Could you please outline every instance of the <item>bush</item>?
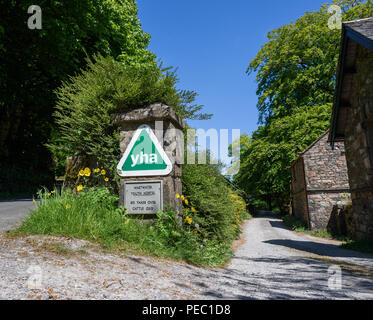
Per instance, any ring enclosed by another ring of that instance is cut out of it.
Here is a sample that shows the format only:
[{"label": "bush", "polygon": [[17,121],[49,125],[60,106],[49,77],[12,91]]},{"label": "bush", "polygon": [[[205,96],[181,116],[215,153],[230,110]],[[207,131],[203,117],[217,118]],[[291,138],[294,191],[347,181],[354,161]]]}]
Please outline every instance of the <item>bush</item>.
[{"label": "bush", "polygon": [[198,225],[200,231],[204,238],[216,241],[230,245],[232,241],[238,237],[241,223],[246,214],[246,210],[244,201],[234,194],[228,186],[225,180],[216,166],[210,165],[191,165],[187,164],[183,166],[183,174],[182,179],[184,194],[192,207],[196,208],[196,212],[193,215],[193,222]]}]

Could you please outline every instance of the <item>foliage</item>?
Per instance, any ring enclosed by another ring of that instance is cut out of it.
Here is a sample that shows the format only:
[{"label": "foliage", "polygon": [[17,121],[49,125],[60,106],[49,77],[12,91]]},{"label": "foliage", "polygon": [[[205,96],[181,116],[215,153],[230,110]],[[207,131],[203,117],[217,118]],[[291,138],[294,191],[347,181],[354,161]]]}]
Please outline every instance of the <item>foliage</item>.
[{"label": "foliage", "polygon": [[141,220],[130,218],[123,207],[118,208],[118,197],[111,194],[109,189],[105,187],[95,187],[89,188],[85,187],[79,191],[68,189],[39,192],[40,205],[35,205],[35,209],[13,234],[45,234],[84,239],[100,243],[102,247],[123,253],[147,254],[155,256],[183,260],[196,265],[217,266],[223,265],[232,257],[232,251],[228,245],[215,239],[206,239],[184,224],[179,223],[174,212],[171,208],[158,212],[155,224],[146,224]]},{"label": "foliage", "polygon": [[185,118],[209,118],[210,115],[197,113],[201,107],[192,105],[195,96],[194,92],[179,91],[175,87],[177,80],[175,73],[155,65],[130,65],[114,60],[111,56],[105,57],[99,55],[92,60],[89,59],[87,69],[77,76],[73,77],[57,90],[58,101],[55,113],[56,121],[61,132],[61,139],[58,145],[52,143],[51,148],[61,150],[71,155],[87,155],[96,158],[98,166],[104,166],[114,175],[116,165],[120,158],[118,126],[112,121],[116,113],[148,106],[153,103],[164,103],[175,109],[178,114]]},{"label": "foliage", "polygon": [[[303,151],[304,149],[326,131],[329,125],[331,110],[331,104],[321,106],[306,107],[296,109],[292,115],[272,120],[267,126],[261,126],[257,131],[253,133],[251,140],[247,143],[247,137],[244,137],[246,145],[241,151],[241,165],[239,173],[234,178],[236,184],[240,185],[249,195],[255,199],[269,200],[270,203],[275,197],[278,202],[278,206],[281,207],[282,203],[288,201],[288,196],[290,188],[291,174],[288,168],[297,157],[297,152]],[[271,205],[266,209],[272,210]]]},{"label": "foliage", "polygon": [[234,218],[234,233],[237,237],[240,235],[241,231],[241,225],[244,219],[250,219],[251,215],[247,212],[246,208],[246,204],[242,197],[235,193],[235,192],[231,191],[229,194],[233,203],[234,210],[232,214],[233,214]]},{"label": "foliage", "polygon": [[196,212],[192,214],[193,219],[193,223],[199,225],[199,231],[205,239],[216,239],[220,242],[226,243],[230,245],[232,241],[238,237],[242,220],[246,216],[245,202],[239,201],[237,197],[231,195],[232,191],[228,186],[224,178],[220,173],[217,167],[212,165],[199,165],[185,164],[183,167],[183,177],[182,175],[183,191],[186,199],[188,199],[190,206],[196,208]]},{"label": "foliage", "polygon": [[42,8],[42,30],[31,30],[27,28],[27,9],[32,3],[25,0],[16,1],[2,1],[0,8],[2,15],[0,22],[0,112],[0,161],[2,169],[0,179],[0,192],[27,192],[42,184],[50,184],[53,180],[53,166],[51,154],[45,146],[51,137],[50,133],[54,126],[52,115],[56,99],[54,91],[69,75],[73,75],[86,65],[85,57],[98,53],[109,55],[128,64],[139,65],[154,65],[155,55],[147,50],[150,36],[142,31],[137,15],[137,8],[135,0],[100,0],[90,1],[86,0],[52,1],[41,0],[36,3]]},{"label": "foliage", "polygon": [[373,245],[371,241],[365,240],[351,240],[351,239],[342,244],[341,248],[347,249],[349,250],[353,250],[365,253],[373,254]]},{"label": "foliage", "polygon": [[[273,201],[278,210],[285,211],[289,201],[290,181],[290,172],[288,168],[297,157],[297,153],[303,150],[329,128],[330,115],[333,98],[340,41],[340,30],[328,28],[328,20],[332,17],[328,12],[329,5],[324,5],[316,12],[307,12],[294,23],[290,23],[270,32],[268,36],[268,41],[260,50],[247,69],[247,73],[256,72],[259,116],[259,122],[263,125],[249,138],[244,135],[241,139],[241,167],[238,174],[234,177],[236,183],[247,192],[256,203],[267,201],[267,210],[273,210]],[[344,21],[367,17],[373,15],[372,1],[333,0],[333,4],[339,5],[342,9]]]},{"label": "foliage", "polygon": [[[259,96],[258,105],[261,123],[265,122],[268,118],[285,116],[295,112],[297,106],[307,106],[322,105],[332,102],[333,98],[341,32],[337,29],[329,29],[328,22],[331,15],[327,12],[329,5],[324,5],[316,12],[307,12],[294,23],[290,23],[270,32],[268,36],[268,42],[261,48],[256,57],[250,63],[246,73],[257,72],[256,80],[258,84],[257,95]],[[356,19],[369,17],[373,15],[373,8],[372,1],[340,0],[334,0],[333,4],[339,5],[343,11],[343,20],[348,21]]]}]

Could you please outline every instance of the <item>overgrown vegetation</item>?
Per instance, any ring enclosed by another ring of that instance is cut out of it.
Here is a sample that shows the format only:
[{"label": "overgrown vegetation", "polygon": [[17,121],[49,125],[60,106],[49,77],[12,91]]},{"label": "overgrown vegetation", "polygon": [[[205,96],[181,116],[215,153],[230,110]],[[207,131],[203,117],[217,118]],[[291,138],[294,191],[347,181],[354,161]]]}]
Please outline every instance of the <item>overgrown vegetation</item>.
[{"label": "overgrown vegetation", "polygon": [[[127,215],[125,208],[118,208],[118,196],[111,194],[107,187],[78,188],[74,190],[66,189],[59,191],[47,191],[39,192],[40,202],[33,212],[14,233],[15,235],[26,234],[45,234],[59,236],[64,236],[83,239],[99,243],[102,247],[123,252],[148,254],[154,256],[183,260],[196,265],[211,266],[218,266],[223,265],[232,257],[231,240],[235,237],[229,236],[230,240],[222,239],[219,234],[215,235],[205,231],[207,227],[196,224],[198,212],[184,196],[180,194],[186,207],[191,208],[180,224],[173,210],[169,208],[157,214],[157,218],[155,224],[148,224],[141,220],[132,218]],[[235,198],[235,210],[242,215],[242,202]],[[232,214],[226,211],[226,217]],[[221,235],[228,235],[225,231]]]},{"label": "overgrown vegetation", "polygon": [[230,245],[232,241],[238,237],[240,233],[240,227],[243,220],[247,215],[245,202],[229,188],[226,182],[216,166],[208,165],[197,165],[187,164],[183,166],[183,174],[182,179],[183,187],[183,191],[190,204],[197,209],[194,220],[198,225],[204,237],[210,239],[217,239],[218,241],[226,243]]},{"label": "overgrown vegetation", "polygon": [[61,161],[65,161],[67,155],[84,155],[92,157],[97,161],[97,166],[104,166],[115,177],[115,168],[120,159],[119,140],[119,129],[113,120],[115,113],[129,111],[137,108],[146,107],[153,103],[164,103],[171,107],[184,119],[207,119],[212,115],[200,113],[202,107],[193,103],[196,96],[196,92],[176,90],[175,86],[178,80],[175,73],[168,68],[164,69],[156,64],[138,65],[128,65],[109,56],[105,57],[98,55],[92,60],[88,60],[86,69],[80,74],[72,78],[57,90],[58,101],[54,115],[60,131],[60,138],[49,145],[54,154],[61,151],[64,156]]}]

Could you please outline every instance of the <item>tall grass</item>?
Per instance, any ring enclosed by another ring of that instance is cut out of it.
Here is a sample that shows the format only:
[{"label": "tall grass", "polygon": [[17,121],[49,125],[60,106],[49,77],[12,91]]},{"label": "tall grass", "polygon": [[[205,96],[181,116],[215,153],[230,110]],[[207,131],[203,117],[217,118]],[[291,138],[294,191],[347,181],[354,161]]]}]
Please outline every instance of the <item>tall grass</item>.
[{"label": "tall grass", "polygon": [[85,188],[79,192],[68,189],[53,193],[46,190],[39,193],[40,205],[36,205],[32,213],[15,232],[15,234],[45,234],[83,239],[99,243],[103,248],[126,250],[130,253],[138,253],[185,261],[196,265],[209,266],[217,266],[224,265],[231,257],[233,253],[228,244],[214,239],[204,239],[202,235],[195,231],[186,223],[180,224],[177,220],[174,212],[170,209],[158,213],[156,221],[152,224],[146,224],[141,220],[129,218],[124,208],[117,208],[118,197],[114,195],[105,187],[94,187],[89,189]]}]

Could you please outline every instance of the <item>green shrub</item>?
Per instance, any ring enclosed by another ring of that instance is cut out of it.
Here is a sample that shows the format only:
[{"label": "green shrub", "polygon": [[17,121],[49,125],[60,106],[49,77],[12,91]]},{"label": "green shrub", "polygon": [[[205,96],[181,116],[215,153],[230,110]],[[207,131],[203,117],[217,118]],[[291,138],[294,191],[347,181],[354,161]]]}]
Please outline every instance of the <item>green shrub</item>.
[{"label": "green shrub", "polygon": [[193,165],[187,164],[183,166],[183,174],[182,179],[184,195],[192,207],[196,208],[196,212],[192,214],[193,218],[193,223],[199,225],[199,230],[203,237],[207,239],[214,240],[230,245],[233,240],[239,235],[239,227],[246,213],[243,200],[240,203],[236,197],[231,196],[232,192],[217,167],[212,165]]}]

